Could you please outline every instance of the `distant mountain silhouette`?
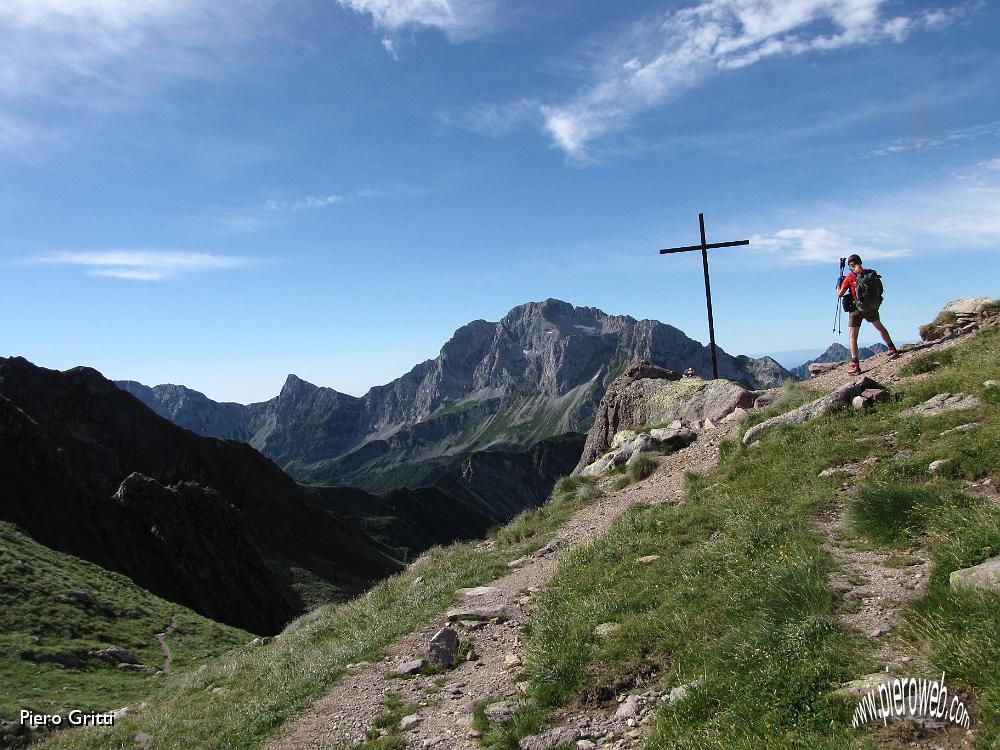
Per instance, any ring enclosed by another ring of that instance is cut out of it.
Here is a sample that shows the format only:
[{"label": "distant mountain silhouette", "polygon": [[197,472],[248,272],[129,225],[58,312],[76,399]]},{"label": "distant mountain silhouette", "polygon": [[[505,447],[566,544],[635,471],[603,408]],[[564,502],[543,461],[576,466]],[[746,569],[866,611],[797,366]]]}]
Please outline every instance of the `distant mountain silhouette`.
[{"label": "distant mountain silhouette", "polygon": [[[812,377],[808,368],[811,363],[831,363],[848,361],[850,357],[850,350],[839,343],[834,343],[819,356],[791,369],[790,372],[800,380],[806,380]],[[868,347],[859,347],[859,360],[868,359],[888,349],[884,344],[879,343]]]},{"label": "distant mountain silhouette", "polygon": [[[569,432],[586,432],[607,386],[631,362],[642,358],[679,372],[691,368],[702,377],[711,377],[711,351],[676,328],[656,321],[609,315],[595,308],[578,308],[557,299],[517,306],[498,322],[474,321],[458,329],[434,360],[425,361],[389,384],[376,387],[360,398],[313,385],[290,374],[277,398],[249,405],[218,403],[183,386],[161,385],[151,388],[128,380],[117,383],[164,417],[201,434],[244,440],[272,459],[299,481],[320,484],[347,484],[375,491],[424,485],[445,462],[454,467],[456,457],[484,449],[523,450],[543,439]],[[770,358],[735,357],[718,350],[719,374],[753,388],[778,386],[791,375]]]}]

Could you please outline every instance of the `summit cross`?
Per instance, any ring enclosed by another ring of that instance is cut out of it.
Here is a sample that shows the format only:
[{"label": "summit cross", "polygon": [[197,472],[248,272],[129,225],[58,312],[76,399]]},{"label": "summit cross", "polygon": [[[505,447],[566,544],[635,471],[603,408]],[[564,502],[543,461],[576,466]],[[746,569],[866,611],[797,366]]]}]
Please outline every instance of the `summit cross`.
[{"label": "summit cross", "polygon": [[662,249],[658,253],[665,254],[701,250],[703,265],[708,317],[710,343],[712,362],[713,379],[718,379],[717,359],[712,305],[709,275],[707,250],[711,249],[746,245],[750,245],[749,240],[742,240],[707,244],[703,212],[699,214],[701,244],[697,245]]}]

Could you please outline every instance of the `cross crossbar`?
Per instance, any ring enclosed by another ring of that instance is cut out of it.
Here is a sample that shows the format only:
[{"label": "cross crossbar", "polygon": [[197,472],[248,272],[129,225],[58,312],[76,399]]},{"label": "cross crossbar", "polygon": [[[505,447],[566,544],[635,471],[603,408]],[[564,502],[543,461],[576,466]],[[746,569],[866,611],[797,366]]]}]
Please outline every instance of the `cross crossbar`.
[{"label": "cross crossbar", "polygon": [[709,275],[707,250],[711,249],[749,245],[749,240],[744,240],[707,244],[704,222],[704,213],[699,213],[699,220],[701,241],[699,245],[662,249],[658,253],[667,254],[699,250],[702,252],[702,256],[707,306],[713,377],[718,380],[717,357],[714,330],[714,324]]},{"label": "cross crossbar", "polygon": [[658,253],[665,254],[689,251],[739,246],[749,244],[749,240],[736,241],[716,243],[712,243],[704,245],[697,245],[673,248],[662,249]]}]

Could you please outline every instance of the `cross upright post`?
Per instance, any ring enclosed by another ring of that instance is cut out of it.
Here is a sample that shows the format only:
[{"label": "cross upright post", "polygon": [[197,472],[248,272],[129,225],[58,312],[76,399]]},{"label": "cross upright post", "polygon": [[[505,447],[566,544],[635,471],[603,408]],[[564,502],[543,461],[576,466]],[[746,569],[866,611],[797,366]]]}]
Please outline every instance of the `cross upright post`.
[{"label": "cross upright post", "polygon": [[716,248],[731,247],[745,245],[749,245],[749,240],[744,240],[707,244],[703,213],[699,213],[700,237],[701,241],[700,245],[661,249],[659,254],[665,254],[701,250],[706,294],[710,344],[712,363],[713,378],[718,380],[717,356],[714,329],[714,323],[709,274],[707,250]]}]

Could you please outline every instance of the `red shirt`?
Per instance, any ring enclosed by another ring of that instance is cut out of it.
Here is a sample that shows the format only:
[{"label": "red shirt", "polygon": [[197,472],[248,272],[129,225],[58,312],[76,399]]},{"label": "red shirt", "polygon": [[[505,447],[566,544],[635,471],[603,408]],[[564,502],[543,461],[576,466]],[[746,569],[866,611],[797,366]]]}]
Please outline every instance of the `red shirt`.
[{"label": "red shirt", "polygon": [[849,290],[855,300],[858,299],[857,286],[857,275],[853,272],[849,272],[844,278],[844,280],[838,291],[838,295],[842,296],[845,291]]}]

